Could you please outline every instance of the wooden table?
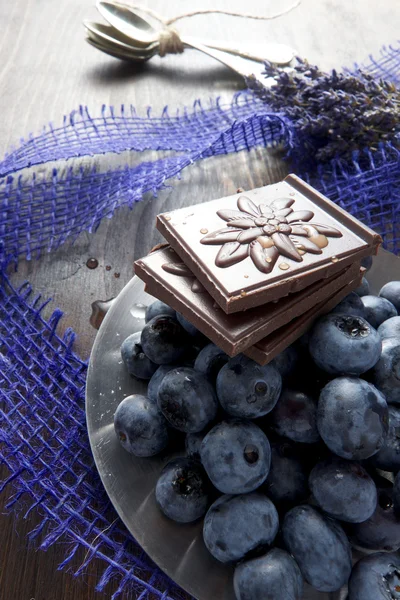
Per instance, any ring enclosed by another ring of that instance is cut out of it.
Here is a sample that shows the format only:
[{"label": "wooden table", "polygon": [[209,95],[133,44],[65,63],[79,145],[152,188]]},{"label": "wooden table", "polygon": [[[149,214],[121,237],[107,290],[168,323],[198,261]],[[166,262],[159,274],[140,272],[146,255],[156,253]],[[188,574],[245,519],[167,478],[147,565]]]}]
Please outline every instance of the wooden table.
[{"label": "wooden table", "polygon": [[[38,131],[49,120],[60,122],[63,115],[82,104],[88,105],[94,114],[104,104],[133,103],[143,115],[147,106],[152,105],[156,113],[168,104],[171,110],[193,103],[194,99],[221,96],[227,99],[243,87],[243,81],[225,67],[194,51],[185,51],[184,55],[155,58],[141,70],[99,53],[84,42],[83,19],[98,19],[91,0],[16,0],[0,3],[0,19],[2,26],[0,45],[0,150],[2,154],[22,136]],[[66,312],[61,328],[73,327],[78,334],[77,351],[84,357],[88,356],[96,333],[89,323],[92,301],[115,297],[132,276],[134,259],[146,253],[160,239],[154,229],[155,214],[163,210],[232,193],[239,187],[246,189],[278,180],[286,173],[286,166],[276,161],[263,149],[225,157],[209,159],[186,170],[181,181],[155,199],[148,196],[131,211],[122,207],[111,220],[105,220],[94,235],[83,233],[73,247],[67,243],[57,251],[32,262],[22,260],[18,272],[13,276],[16,283],[28,279],[36,292],[54,299],[53,307],[58,306]],[[278,20],[262,22],[215,15],[201,16],[180,22],[181,32],[231,41],[248,39],[252,41],[273,40],[292,44],[301,55],[327,69],[362,61],[371,53],[377,55],[381,46],[397,40],[400,7],[397,1],[376,2],[370,0],[304,0],[299,8]],[[28,547],[27,534],[38,522],[38,516],[31,512],[27,519],[0,514],[1,541],[0,550],[0,600],[79,600],[109,597],[113,590],[110,584],[105,595],[95,592],[98,567],[94,561],[82,579],[74,580],[70,574],[55,570],[65,556],[63,546],[53,546],[46,553]],[[199,8],[223,8],[267,15],[290,5],[291,1],[266,3],[259,0],[250,0],[246,3],[235,0],[174,0],[167,5],[160,0],[145,0],[145,4],[169,16]],[[99,265],[94,271],[85,266],[89,257],[97,258]],[[0,497],[0,513],[3,513],[9,490]],[[127,160],[140,161],[143,157],[131,155]],[[75,556],[75,567],[82,562],[82,556]],[[103,160],[115,162],[115,157],[110,157]]]}]

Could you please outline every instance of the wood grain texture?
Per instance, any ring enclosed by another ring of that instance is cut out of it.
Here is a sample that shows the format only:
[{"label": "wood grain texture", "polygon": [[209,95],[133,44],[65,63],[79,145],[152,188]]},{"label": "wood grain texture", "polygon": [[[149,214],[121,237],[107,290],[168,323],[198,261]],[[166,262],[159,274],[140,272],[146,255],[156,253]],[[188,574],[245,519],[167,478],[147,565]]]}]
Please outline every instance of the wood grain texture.
[{"label": "wood grain texture", "polygon": [[[222,95],[225,99],[244,86],[242,80],[223,66],[194,51],[186,51],[183,55],[152,59],[144,68],[138,68],[102,55],[84,42],[83,19],[99,20],[91,0],[16,0],[12,2],[0,2],[0,21],[2,25],[0,44],[0,154],[31,132],[37,132],[47,121],[60,122],[63,114],[86,103],[94,113],[104,104],[133,103],[143,115],[146,107],[152,104],[157,112],[166,104],[175,107],[192,104],[195,99]],[[160,240],[153,226],[157,212],[234,193],[239,186],[246,189],[282,179],[287,168],[261,148],[250,153],[209,159],[186,170],[182,179],[156,198],[147,197],[132,210],[121,208],[112,220],[105,220],[94,235],[83,233],[73,247],[68,244],[35,262],[22,261],[14,279],[16,283],[28,279],[36,292],[54,298],[54,305],[66,311],[62,328],[73,327],[79,334],[77,351],[88,357],[95,334],[89,323],[91,301],[116,296],[132,275],[134,260]],[[400,8],[397,0],[376,3],[372,0],[303,0],[301,6],[289,15],[271,22],[248,21],[217,15],[202,16],[179,23],[182,32],[230,41],[249,39],[253,42],[270,40],[290,43],[302,55],[328,69],[364,60],[370,52],[377,53],[382,45],[397,40]],[[94,591],[100,566],[93,562],[84,578],[76,580],[69,574],[55,570],[65,556],[63,546],[54,546],[44,553],[28,546],[27,535],[40,520],[40,516],[32,512],[27,519],[4,515],[7,492],[0,499],[0,527],[2,531],[0,549],[0,600],[90,600],[111,597],[112,585],[103,595]],[[290,5],[292,1],[266,3],[260,0],[249,0],[244,7],[240,0],[176,0],[166,3],[161,0],[148,0],[144,3],[169,16],[195,9],[216,7],[265,14]],[[89,257],[96,257],[100,266],[92,271],[85,266]],[[83,556],[77,556],[72,567],[78,567]],[[128,160],[141,160],[136,155]]]}]

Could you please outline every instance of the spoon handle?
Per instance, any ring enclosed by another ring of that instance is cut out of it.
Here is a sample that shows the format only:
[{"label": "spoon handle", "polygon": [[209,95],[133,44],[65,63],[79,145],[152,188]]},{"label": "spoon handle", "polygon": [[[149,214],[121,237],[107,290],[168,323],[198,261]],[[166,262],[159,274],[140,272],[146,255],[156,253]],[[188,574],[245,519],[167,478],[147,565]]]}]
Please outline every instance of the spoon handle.
[{"label": "spoon handle", "polygon": [[208,55],[227,66],[240,75],[246,78],[252,76],[256,78],[263,85],[265,85],[265,76],[263,75],[264,67],[261,63],[248,60],[240,56],[234,55],[227,52],[212,48],[201,43],[196,38],[186,37],[181,37],[183,43]]},{"label": "spoon handle", "polygon": [[286,65],[290,63],[296,54],[296,51],[288,45],[279,43],[267,43],[253,44],[246,42],[245,44],[237,43],[233,46],[218,40],[203,40],[199,39],[198,42],[206,46],[248,59],[258,62],[264,63],[266,61],[279,65]]}]

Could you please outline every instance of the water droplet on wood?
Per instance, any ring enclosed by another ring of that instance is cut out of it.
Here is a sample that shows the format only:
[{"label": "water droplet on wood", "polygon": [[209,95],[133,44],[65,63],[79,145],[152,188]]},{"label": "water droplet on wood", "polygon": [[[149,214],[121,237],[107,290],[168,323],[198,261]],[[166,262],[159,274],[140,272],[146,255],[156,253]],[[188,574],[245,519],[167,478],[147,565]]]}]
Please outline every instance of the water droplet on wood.
[{"label": "water droplet on wood", "polygon": [[95,258],[89,258],[86,263],[87,268],[91,269],[95,269],[97,268],[99,264],[97,259]]}]

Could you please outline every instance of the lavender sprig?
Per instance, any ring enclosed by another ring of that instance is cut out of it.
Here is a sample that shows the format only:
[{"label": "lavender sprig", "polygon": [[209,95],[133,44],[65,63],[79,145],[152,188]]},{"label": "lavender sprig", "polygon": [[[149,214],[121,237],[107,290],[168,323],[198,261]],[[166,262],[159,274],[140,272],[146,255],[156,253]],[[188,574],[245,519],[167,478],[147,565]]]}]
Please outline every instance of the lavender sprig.
[{"label": "lavender sprig", "polygon": [[355,151],[367,147],[371,150],[376,150],[380,142],[391,141],[398,146],[400,127],[400,92],[392,83],[382,80],[378,81],[368,74],[360,70],[356,75],[347,73],[338,73],[334,70],[329,74],[301,59],[297,59],[297,63],[293,70],[288,71],[267,63],[265,73],[268,78],[273,78],[274,82],[271,87],[264,87],[252,80],[249,84],[256,94],[272,108],[286,115],[290,120],[297,133],[297,138],[302,151],[306,151],[309,159],[313,158],[317,161],[324,162],[338,156],[349,157]]}]

